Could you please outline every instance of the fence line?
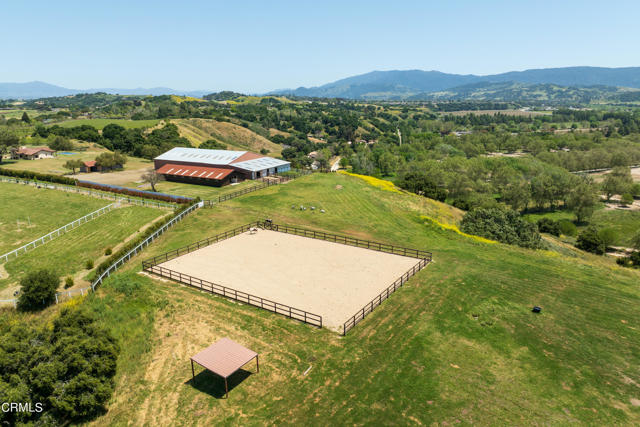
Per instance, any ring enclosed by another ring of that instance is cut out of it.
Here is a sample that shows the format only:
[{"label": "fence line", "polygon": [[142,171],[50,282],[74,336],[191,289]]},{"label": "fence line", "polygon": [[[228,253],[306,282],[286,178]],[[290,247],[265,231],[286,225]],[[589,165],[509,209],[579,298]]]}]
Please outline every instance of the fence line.
[{"label": "fence line", "polygon": [[156,275],[218,295],[285,316],[317,327],[322,329],[322,316],[276,302],[214,283],[185,274],[180,273],[160,266],[147,264],[145,270]]},{"label": "fence line", "polygon": [[[95,291],[96,287],[101,284],[108,277],[117,270],[127,261],[141,251],[162,234],[190,213],[203,206],[203,201],[192,205],[177,215],[155,232],[115,262],[87,287],[79,289],[76,289],[55,293],[56,303],[62,302],[66,298],[70,298],[78,294],[83,295],[91,291]],[[0,300],[0,302],[17,304],[17,299],[11,300]]]},{"label": "fence line", "polygon": [[417,264],[395,281],[386,289],[377,296],[343,324],[343,336],[362,320],[399,288],[405,283],[414,275],[428,265],[431,260],[421,259]]},{"label": "fence line", "polygon": [[112,203],[73,221],[35,240],[5,254],[0,256],[0,262],[8,262],[11,256],[18,257],[21,253],[25,253],[65,233],[69,230],[76,228],[80,225],[111,211],[116,204]]},{"label": "fence line", "polygon": [[[362,320],[414,275],[428,265],[432,260],[432,253],[422,250],[398,246],[319,231],[311,230],[274,223],[270,220],[264,220],[246,224],[205,239],[201,240],[143,261],[142,266],[144,270],[181,283],[197,287],[204,290],[278,313],[282,313],[251,302],[252,297],[257,301],[261,298],[178,272],[158,266],[162,263],[210,245],[248,231],[254,227],[337,243],[393,254],[419,259],[418,263],[405,273],[343,324],[343,336],[358,323]],[[310,312],[305,316],[287,316],[317,326],[319,325],[306,320]],[[230,296],[225,290],[235,293]],[[204,282],[209,288],[202,287]],[[305,310],[294,309],[301,313]],[[243,299],[238,298],[237,295],[241,295]],[[288,307],[283,304],[279,304],[284,307]]]},{"label": "fence line", "polygon": [[274,185],[278,185],[287,182],[304,175],[308,175],[313,172],[302,170],[301,171],[291,174],[283,176],[274,175],[267,177],[259,178],[262,183],[249,187],[227,194],[220,196],[216,199],[205,201],[205,207],[211,207],[218,203],[221,203],[243,195],[249,193],[263,189]]},{"label": "fence line", "polygon": [[268,220],[258,223],[262,228],[275,231],[311,238],[363,248],[409,257],[421,259],[432,260],[432,254],[426,251],[398,246],[340,235],[296,227],[277,224]]},{"label": "fence line", "polygon": [[103,192],[94,191],[86,188],[61,184],[57,184],[46,182],[28,180],[20,178],[11,178],[0,176],[0,182],[16,183],[41,187],[48,189],[52,189],[89,195],[94,197],[98,197],[104,199],[118,201],[130,204],[160,208],[169,208],[173,209],[177,205],[158,201],[148,201],[148,200],[132,198]]}]

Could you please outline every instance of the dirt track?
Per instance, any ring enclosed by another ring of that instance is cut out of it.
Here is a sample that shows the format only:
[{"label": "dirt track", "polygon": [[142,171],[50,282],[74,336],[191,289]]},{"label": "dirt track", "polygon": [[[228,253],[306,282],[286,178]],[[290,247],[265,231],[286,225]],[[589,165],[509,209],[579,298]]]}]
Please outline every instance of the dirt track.
[{"label": "dirt track", "polygon": [[331,328],[338,328],[361,308],[417,263],[417,259],[266,230],[261,230],[254,234],[246,233],[220,242],[162,264],[163,267],[297,308],[322,316],[324,325]]}]

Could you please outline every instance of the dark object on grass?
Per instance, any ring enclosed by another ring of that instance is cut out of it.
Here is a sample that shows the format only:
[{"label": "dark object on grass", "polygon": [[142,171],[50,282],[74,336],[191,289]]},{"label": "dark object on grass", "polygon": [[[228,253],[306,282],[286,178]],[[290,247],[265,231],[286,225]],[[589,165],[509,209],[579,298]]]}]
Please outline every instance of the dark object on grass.
[{"label": "dark object on grass", "polygon": [[540,313],[542,309],[538,306],[534,306],[532,310],[533,313]]}]

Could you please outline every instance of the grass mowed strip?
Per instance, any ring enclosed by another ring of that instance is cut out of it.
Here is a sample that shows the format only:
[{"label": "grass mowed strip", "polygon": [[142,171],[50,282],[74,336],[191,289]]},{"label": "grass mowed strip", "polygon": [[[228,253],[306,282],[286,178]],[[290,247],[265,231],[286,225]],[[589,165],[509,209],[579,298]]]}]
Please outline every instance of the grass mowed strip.
[{"label": "grass mowed strip", "polygon": [[[166,181],[161,181],[156,184],[156,191],[164,193],[189,197],[195,198],[199,197],[204,200],[217,200],[219,196],[229,194],[247,188],[264,184],[260,181],[246,180],[237,184],[218,187]],[[149,188],[144,187],[148,190]]]},{"label": "grass mowed strip", "polygon": [[[640,391],[640,272],[617,267],[613,261],[589,255],[579,259],[542,251],[534,251],[498,244],[485,244],[441,228],[420,216],[430,216],[442,223],[460,218],[459,211],[419,197],[378,189],[355,177],[318,174],[241,197],[211,209],[200,209],[164,235],[88,301],[120,339],[122,348],[116,390],[107,414],[93,424],[246,424],[248,419],[293,424],[383,424],[435,423],[522,424],[543,420],[548,424],[638,424]],[[275,221],[430,250],[435,260],[343,338],[327,329],[320,330],[246,305],[239,304],[166,281],[136,275],[142,259],[267,215]],[[224,335],[260,353],[260,373],[236,379],[228,400],[219,398],[223,383],[211,375],[201,374],[192,384],[189,357]],[[291,208],[302,204],[326,209],[326,214]],[[530,311],[534,304],[544,308],[539,316]]]},{"label": "grass mowed strip", "polygon": [[116,124],[127,129],[138,128],[146,128],[156,126],[160,121],[160,119],[138,120],[116,119],[104,119],[100,118],[96,119],[76,119],[51,124],[66,128],[84,125],[92,126],[100,131],[109,124]]},{"label": "grass mowed strip", "polygon": [[95,211],[113,202],[60,191],[36,188],[32,186],[0,182],[0,255],[17,248],[53,231],[58,228],[94,211]]},{"label": "grass mowed strip", "polygon": [[0,280],[0,290],[17,282],[26,272],[42,268],[53,269],[62,277],[84,272],[86,261],[90,260],[95,261],[104,255],[104,251],[108,247],[114,248],[124,240],[138,231],[145,225],[167,212],[155,209],[135,206],[118,208],[88,223],[76,228],[44,245],[43,245],[3,265],[10,277]]}]

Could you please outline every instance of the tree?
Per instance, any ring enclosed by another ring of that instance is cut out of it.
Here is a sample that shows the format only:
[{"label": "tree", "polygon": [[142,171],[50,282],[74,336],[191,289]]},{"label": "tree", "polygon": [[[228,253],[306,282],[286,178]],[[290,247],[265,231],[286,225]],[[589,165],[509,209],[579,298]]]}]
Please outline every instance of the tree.
[{"label": "tree", "polygon": [[585,180],[577,185],[570,194],[566,204],[575,214],[578,222],[583,222],[589,219],[593,214],[597,205],[599,198],[595,188],[590,181]]},{"label": "tree", "polygon": [[62,136],[56,136],[52,142],[48,144],[51,149],[58,151],[70,151],[74,149],[74,144],[68,139]]},{"label": "tree", "polygon": [[12,148],[17,148],[19,144],[19,139],[17,135],[5,128],[0,128],[0,163],[2,163],[3,157],[4,155],[9,153]]},{"label": "tree", "polygon": [[378,162],[379,167],[382,175],[388,176],[395,172],[397,168],[398,164],[398,158],[390,152],[386,151],[379,157]]},{"label": "tree", "polygon": [[535,249],[542,246],[541,236],[538,232],[535,224],[524,221],[518,213],[510,209],[492,208],[479,208],[468,212],[464,217],[461,223],[461,230],[466,233],[472,234],[509,244]]},{"label": "tree", "polygon": [[537,223],[538,228],[539,232],[543,233],[547,233],[551,234],[555,236],[559,236],[561,232],[559,224],[551,219],[546,217],[542,217],[544,218],[539,219]]},{"label": "tree", "polygon": [[633,182],[629,167],[615,167],[605,178],[602,185],[602,189],[606,196],[607,200],[610,200],[613,195],[618,194],[623,194],[632,190]]},{"label": "tree", "polygon": [[639,250],[640,250],[640,231],[639,231],[632,237],[631,241],[631,245],[634,249]]},{"label": "tree", "polygon": [[20,282],[21,289],[17,304],[17,308],[22,311],[34,311],[42,309],[51,304],[55,299],[55,294],[60,283],[60,279],[53,271],[45,269],[29,272]]},{"label": "tree", "polygon": [[201,144],[198,148],[205,149],[217,149],[226,150],[228,146],[214,139],[209,139]]},{"label": "tree", "polygon": [[76,169],[80,168],[83,164],[82,160],[77,159],[73,159],[75,160],[70,160],[64,163],[63,166],[64,168],[72,170],[73,175],[75,175],[76,171]]},{"label": "tree", "polygon": [[576,243],[576,247],[585,251],[593,253],[599,255],[603,255],[606,250],[606,245],[600,236],[597,229],[594,227],[588,227],[579,234]]},{"label": "tree", "polygon": [[615,229],[611,228],[605,228],[598,231],[598,235],[605,245],[605,247],[609,247],[613,245],[617,240],[618,239],[618,235]]},{"label": "tree", "polygon": [[628,205],[633,204],[634,199],[632,194],[628,193],[625,193],[621,195],[621,203],[624,205]]},{"label": "tree", "polygon": [[415,171],[405,174],[403,178],[398,184],[401,188],[417,194],[440,201],[444,201],[447,196],[446,190],[438,185],[436,181],[424,171]]},{"label": "tree", "polygon": [[142,180],[150,184],[153,192],[157,192],[155,186],[158,182],[160,180],[160,176],[156,171],[155,169],[150,169],[141,176]]},{"label": "tree", "polygon": [[110,153],[106,152],[102,153],[96,157],[96,165],[101,167],[104,169],[111,169],[123,166],[126,162],[126,156],[118,152]]},{"label": "tree", "polygon": [[21,119],[23,122],[28,124],[31,123],[31,120],[28,115],[26,111],[24,111],[22,116]]}]

